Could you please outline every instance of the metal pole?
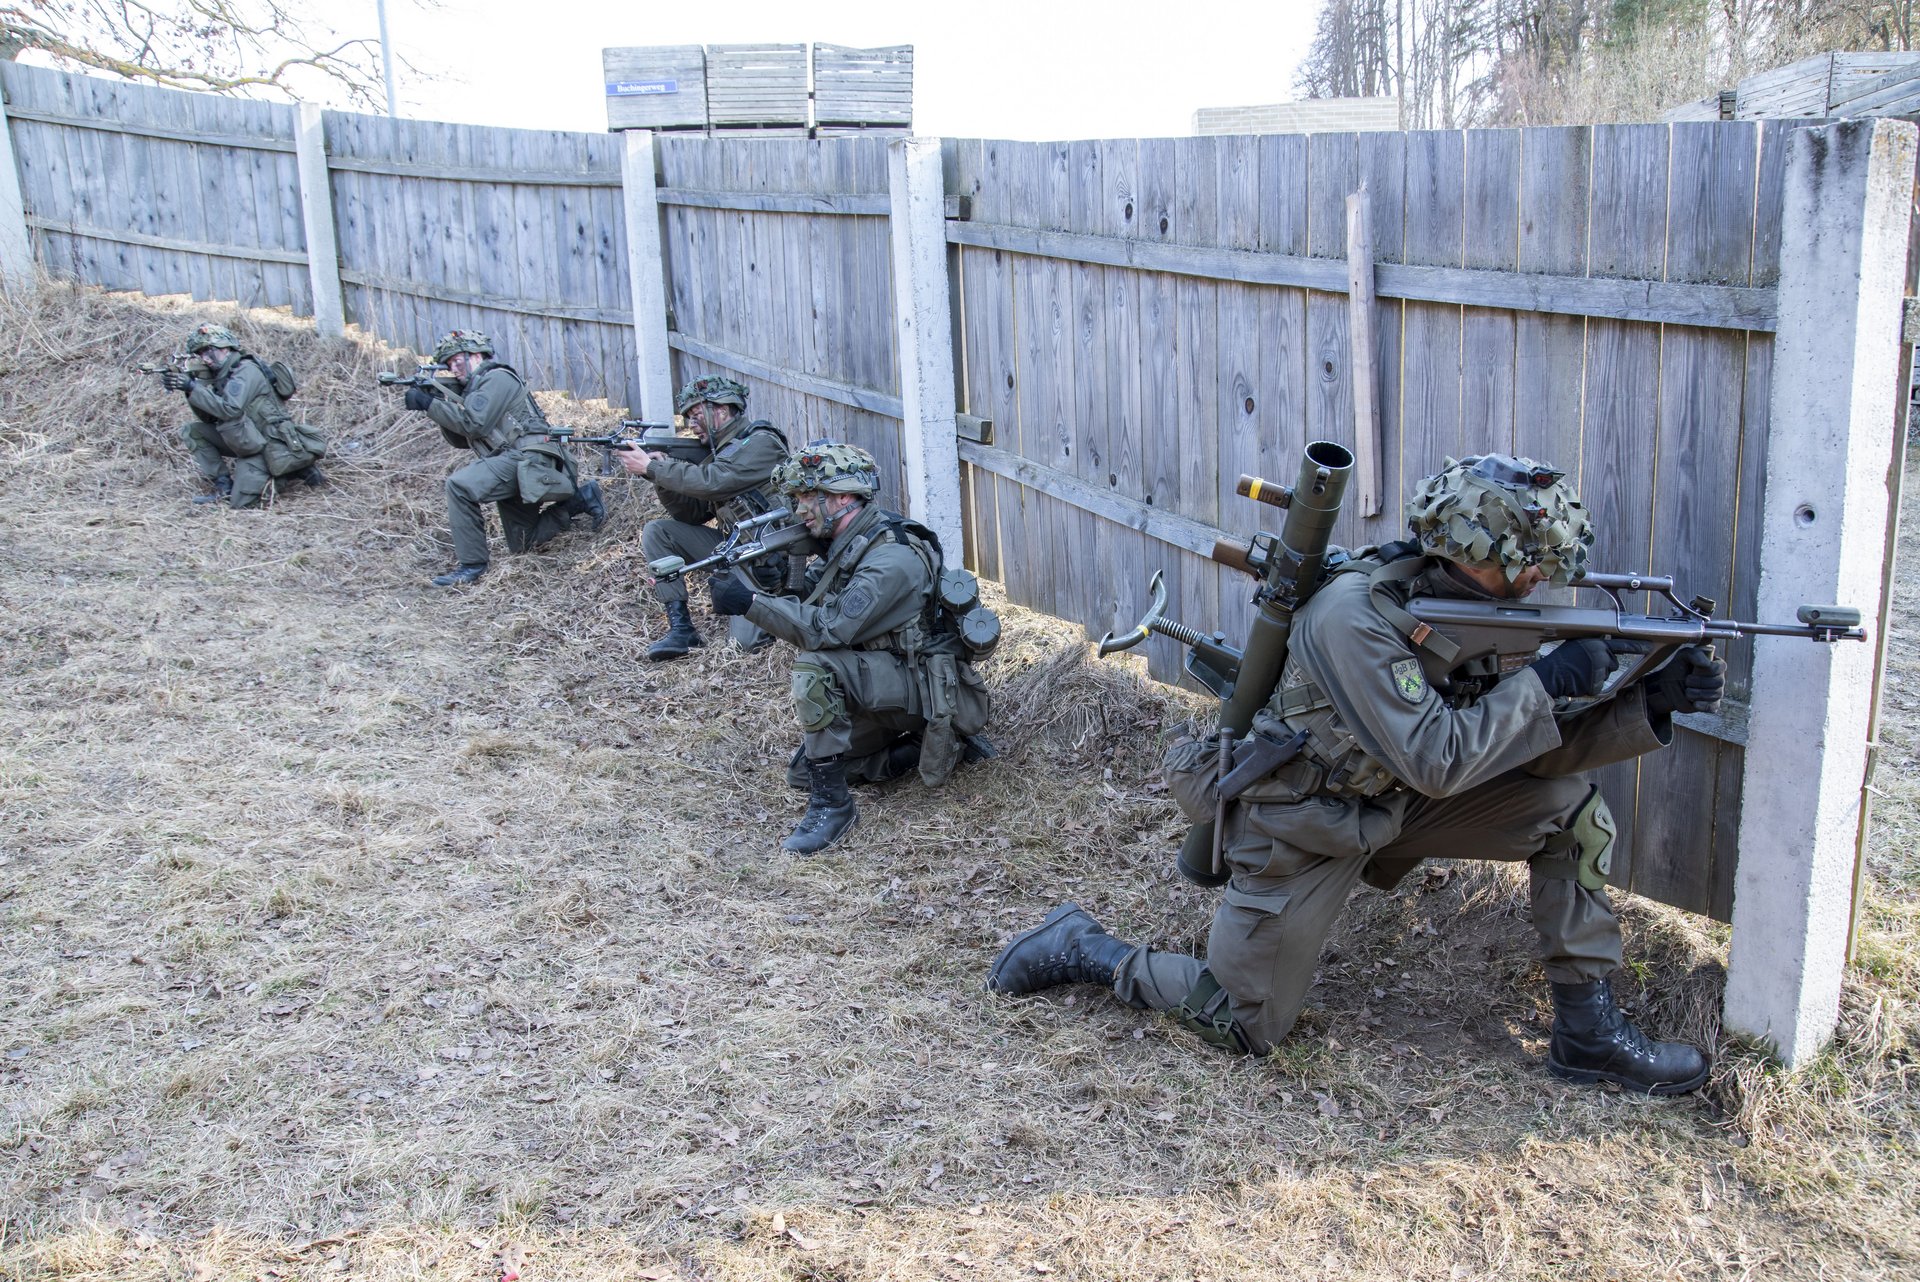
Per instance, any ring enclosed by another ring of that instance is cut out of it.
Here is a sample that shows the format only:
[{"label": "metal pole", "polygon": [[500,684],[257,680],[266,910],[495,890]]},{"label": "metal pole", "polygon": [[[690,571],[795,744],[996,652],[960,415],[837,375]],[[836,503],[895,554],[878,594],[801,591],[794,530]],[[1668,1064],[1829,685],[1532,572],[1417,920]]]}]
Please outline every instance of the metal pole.
[{"label": "metal pole", "polygon": [[397,116],[393,64],[388,26],[386,0],[377,0],[377,6],[383,74],[387,111],[390,118]]}]

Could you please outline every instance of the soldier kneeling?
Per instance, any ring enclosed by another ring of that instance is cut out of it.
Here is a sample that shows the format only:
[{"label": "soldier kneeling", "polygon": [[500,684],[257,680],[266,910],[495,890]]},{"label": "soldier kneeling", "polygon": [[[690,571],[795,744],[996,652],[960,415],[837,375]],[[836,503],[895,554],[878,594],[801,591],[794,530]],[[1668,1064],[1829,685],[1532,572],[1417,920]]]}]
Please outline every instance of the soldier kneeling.
[{"label": "soldier kneeling", "polygon": [[[1222,835],[1231,881],[1214,916],[1206,960],[1118,941],[1077,904],[1065,904],[1008,944],[991,968],[987,988],[1015,996],[1069,983],[1098,983],[1132,1006],[1170,1011],[1207,1042],[1241,1053],[1264,1054],[1288,1034],[1301,1011],[1324,941],[1358,882],[1389,890],[1428,857],[1524,861],[1529,867],[1531,914],[1555,1010],[1547,1067],[1560,1077],[1662,1095],[1696,1090],[1708,1076],[1707,1060],[1693,1045],[1648,1039],[1614,1004],[1609,978],[1622,964],[1621,927],[1605,890],[1616,824],[1589,772],[1671,743],[1674,714],[1713,711],[1723,695],[1725,666],[1704,647],[1684,648],[1671,662],[1582,711],[1559,714],[1557,701],[1596,697],[1631,643],[1573,640],[1513,672],[1488,672],[1455,663],[1450,647],[1404,608],[1414,595],[1517,602],[1542,583],[1567,584],[1583,571],[1593,539],[1591,521],[1561,472],[1528,460],[1490,454],[1457,461],[1423,482],[1409,508],[1411,541],[1362,550],[1332,574],[1296,617],[1280,687],[1252,724],[1276,742],[1304,735],[1306,750],[1226,803]],[[1190,817],[1214,817],[1216,762],[1191,741],[1168,754],[1167,784]]]},{"label": "soldier kneeling", "polygon": [[736,574],[716,575],[709,585],[716,613],[740,616],[799,649],[792,669],[792,698],[803,740],[796,758],[810,793],[808,810],[782,848],[802,855],[819,852],[846,834],[858,819],[848,781],[884,782],[917,767],[924,781],[937,787],[959,763],[995,755],[980,733],[989,717],[988,691],[969,661],[969,650],[942,604],[943,552],[931,529],[870,503],[879,485],[876,464],[866,451],[845,444],[815,443],[794,453],[772,474],[793,512],[828,550],[809,569],[802,599],[763,595]]},{"label": "soldier kneeling", "polygon": [[295,389],[292,372],[282,363],[270,367],[241,348],[239,340],[227,327],[203,323],[185,341],[186,362],[200,364],[198,370],[169,369],[162,377],[163,387],[183,393],[196,421],[182,428],[182,437],[210,491],[192,499],[195,504],[226,502],[234,509],[257,507],[269,480],[297,481],[316,488],[326,480],[317,463],[325,451],[325,441],[312,427],[294,421],[284,405]]}]

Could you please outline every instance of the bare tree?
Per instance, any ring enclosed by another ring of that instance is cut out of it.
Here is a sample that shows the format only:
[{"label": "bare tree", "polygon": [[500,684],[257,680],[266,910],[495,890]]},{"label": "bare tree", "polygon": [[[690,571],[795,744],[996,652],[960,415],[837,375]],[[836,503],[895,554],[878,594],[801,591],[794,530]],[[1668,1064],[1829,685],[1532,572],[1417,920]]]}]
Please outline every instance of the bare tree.
[{"label": "bare tree", "polygon": [[360,38],[344,39],[312,16],[317,9],[287,0],[0,0],[0,60],[35,50],[56,65],[97,70],[166,87],[223,93],[345,98],[356,105],[378,105],[378,42]]}]

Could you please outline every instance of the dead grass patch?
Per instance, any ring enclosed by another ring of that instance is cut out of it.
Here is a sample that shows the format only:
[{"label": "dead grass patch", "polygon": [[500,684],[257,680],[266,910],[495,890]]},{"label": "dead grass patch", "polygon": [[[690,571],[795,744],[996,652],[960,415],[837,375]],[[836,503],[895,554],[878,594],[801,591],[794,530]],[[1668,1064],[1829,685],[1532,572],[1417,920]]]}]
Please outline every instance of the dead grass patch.
[{"label": "dead grass patch", "polygon": [[[14,499],[0,515],[0,1278],[342,1278],[594,1278],[1897,1277],[1920,1266],[1910,1171],[1920,1132],[1913,1094],[1914,702],[1892,685],[1867,930],[1835,1048],[1814,1070],[1781,1075],[1718,1032],[1721,929],[1637,900],[1626,912],[1638,982],[1622,994],[1655,1030],[1717,1043],[1714,1089],[1671,1103],[1566,1087],[1540,1072],[1547,1011],[1515,879],[1499,867],[1439,867],[1388,895],[1361,893],[1331,943],[1302,1033],[1267,1062],[1234,1062],[1094,991],[1008,1003],[979,990],[994,950],[1056,900],[1078,897],[1123,934],[1186,949],[1203,942],[1213,898],[1171,874],[1181,822],[1154,777],[1163,740],[1200,705],[1090,651],[1068,628],[1015,609],[992,669],[1004,754],[933,795],[914,785],[862,792],[862,828],[823,858],[794,862],[776,849],[801,805],[786,783],[785,657],[710,647],[675,665],[643,660],[661,620],[639,587],[637,533],[652,498],[619,481],[607,530],[568,536],[453,596],[424,586],[449,560],[439,488],[450,454],[370,378],[405,358],[274,315],[57,288],[0,311],[0,461]],[[301,409],[337,441],[333,486],[252,514],[191,507],[177,402],[123,371],[208,318],[302,370]],[[1913,672],[1911,600],[1902,600],[1896,676]],[[606,407],[553,403],[556,418],[606,423]]]}]

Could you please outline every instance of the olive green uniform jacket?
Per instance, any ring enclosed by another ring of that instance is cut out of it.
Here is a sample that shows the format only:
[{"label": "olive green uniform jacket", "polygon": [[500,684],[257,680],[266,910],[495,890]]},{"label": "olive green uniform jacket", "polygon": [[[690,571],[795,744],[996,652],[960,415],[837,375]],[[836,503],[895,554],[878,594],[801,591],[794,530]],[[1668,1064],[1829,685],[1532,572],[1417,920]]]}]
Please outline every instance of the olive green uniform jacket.
[{"label": "olive green uniform jacket", "polygon": [[[668,516],[648,522],[642,530],[643,553],[650,562],[675,555],[690,563],[708,558],[735,521],[775,506],[765,491],[774,470],[788,455],[787,444],[777,431],[766,425],[756,427],[743,417],[736,417],[714,442],[710,458],[698,463],[663,456],[649,466],[647,477],[655,486]],[[660,602],[685,601],[687,589],[681,577],[655,583],[654,592]],[[723,510],[743,499],[739,510]],[[719,515],[722,529],[710,524]]]},{"label": "olive green uniform jacket", "polygon": [[[1315,736],[1307,753],[1229,802],[1222,837],[1231,879],[1213,921],[1207,961],[1139,948],[1120,966],[1115,991],[1134,1005],[1176,1010],[1204,1036],[1260,1053],[1287,1035],[1303,1005],[1323,943],[1356,881],[1389,889],[1427,857],[1530,860],[1532,916],[1548,978],[1574,983],[1606,976],[1621,962],[1619,926],[1605,891],[1573,879],[1563,857],[1575,832],[1597,842],[1592,816],[1610,833],[1611,819],[1585,771],[1638,756],[1672,741],[1670,717],[1650,718],[1638,685],[1576,716],[1556,719],[1554,703],[1530,667],[1484,681],[1491,688],[1471,692],[1463,675],[1412,644],[1378,607],[1373,592],[1399,607],[1414,595],[1484,596],[1430,559],[1415,578],[1370,587],[1366,566],[1331,578],[1296,618],[1281,689],[1255,723],[1275,738],[1310,729]],[[1168,784],[1190,816],[1212,818],[1214,754],[1195,744],[1184,762],[1170,754]],[[1280,715],[1290,692],[1308,683],[1323,691],[1332,708],[1312,717]]]},{"label": "olive green uniform jacket", "polygon": [[181,430],[200,476],[211,482],[227,469],[233,478],[229,506],[243,509],[257,503],[270,479],[301,471],[324,455],[325,440],[308,426],[294,422],[262,362],[246,352],[236,352],[220,369],[205,377],[194,376],[184,395],[197,420]]},{"label": "olive green uniform jacket", "polygon": [[550,425],[515,370],[505,364],[486,362],[456,392],[442,392],[425,411],[451,447],[469,449],[479,458],[454,472],[446,482],[450,528],[456,556],[461,565],[489,564],[483,503],[496,503],[509,550],[518,554],[541,544],[568,528],[575,513],[576,464],[564,446],[547,440]]},{"label": "olive green uniform jacket", "polygon": [[901,517],[869,504],[832,540],[825,555],[809,573],[810,590],[804,599],[757,595],[745,616],[758,627],[798,648],[792,679],[793,710],[803,735],[801,756],[817,760],[842,755],[852,780],[892,778],[887,748],[900,740],[916,740],[927,729],[929,710],[948,705],[954,730],[963,736],[983,729],[989,712],[986,689],[974,670],[928,636],[927,623],[937,567],[932,549],[919,549],[898,533]]}]

